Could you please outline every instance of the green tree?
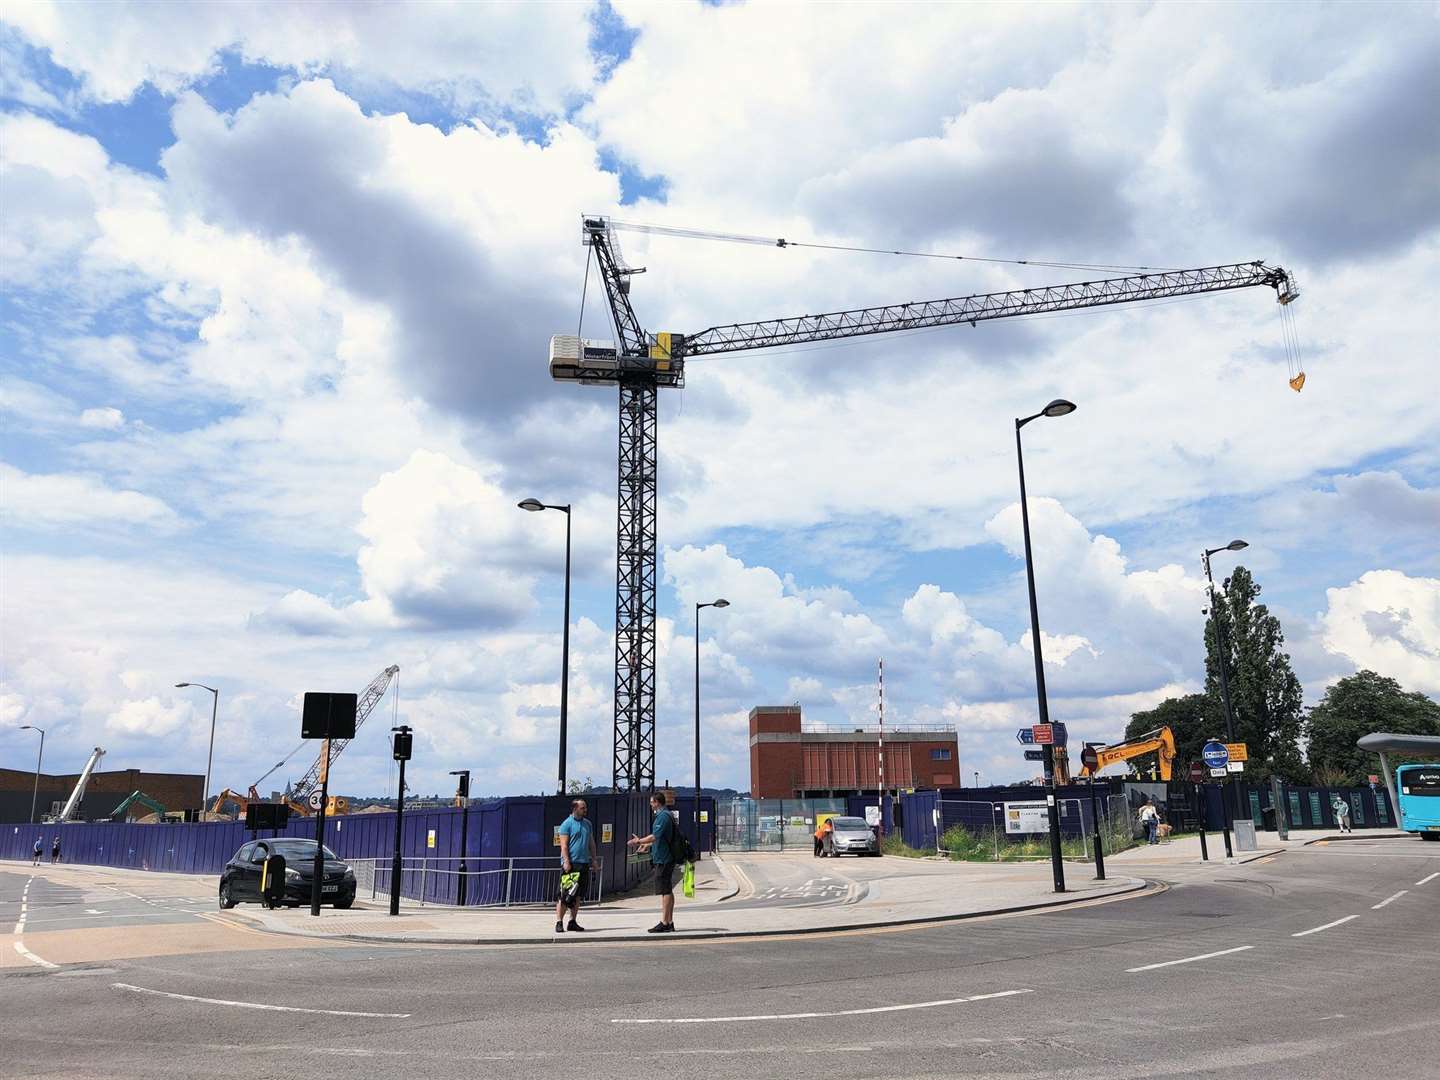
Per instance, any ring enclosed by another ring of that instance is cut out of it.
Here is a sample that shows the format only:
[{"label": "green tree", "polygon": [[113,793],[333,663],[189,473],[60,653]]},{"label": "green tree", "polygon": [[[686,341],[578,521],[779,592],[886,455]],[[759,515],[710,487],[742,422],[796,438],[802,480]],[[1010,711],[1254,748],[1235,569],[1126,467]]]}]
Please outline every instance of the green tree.
[{"label": "green tree", "polygon": [[[1130,740],[1167,725],[1172,731],[1176,741],[1175,779],[1184,779],[1186,769],[1191,762],[1200,760],[1200,751],[1204,743],[1215,731],[1210,717],[1209,702],[1204,694],[1194,694],[1176,698],[1167,698],[1154,708],[1134,713],[1125,730],[1125,739]],[[1142,758],[1132,760],[1131,765],[1148,768],[1154,760],[1149,754]]]},{"label": "green tree", "polygon": [[[1340,680],[1328,688],[1320,703],[1309,710],[1305,723],[1309,764],[1314,774],[1343,778],[1344,785],[1364,784],[1368,775],[1379,772],[1379,755],[1360,750],[1355,744],[1360,737],[1377,732],[1440,736],[1440,704],[1420,692],[1406,692],[1396,680],[1368,670],[1362,670]],[[1389,755],[1391,767],[1410,759]]]},{"label": "green tree", "polygon": [[1225,719],[1218,666],[1220,654],[1215,635],[1218,620],[1224,642],[1236,741],[1246,743],[1249,757],[1244,777],[1252,782],[1265,780],[1273,774],[1295,783],[1308,778],[1300,747],[1303,701],[1302,686],[1290,666],[1289,655],[1281,650],[1285,638],[1278,619],[1256,600],[1262,591],[1246,567],[1237,566],[1216,596],[1216,618],[1206,619],[1206,690],[1215,735],[1224,735]]}]

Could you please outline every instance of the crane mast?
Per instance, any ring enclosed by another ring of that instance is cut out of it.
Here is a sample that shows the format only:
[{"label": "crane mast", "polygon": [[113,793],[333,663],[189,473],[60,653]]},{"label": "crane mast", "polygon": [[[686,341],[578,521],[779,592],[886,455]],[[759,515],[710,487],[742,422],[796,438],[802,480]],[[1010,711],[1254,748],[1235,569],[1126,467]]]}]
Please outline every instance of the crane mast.
[{"label": "crane mast", "polygon": [[583,241],[598,265],[617,337],[616,342],[599,342],[568,335],[553,336],[550,348],[550,374],[558,381],[619,386],[619,406],[614,727],[613,750],[614,785],[617,790],[647,790],[655,784],[655,649],[658,468],[657,389],[684,386],[684,358],[930,328],[1186,296],[1262,286],[1274,288],[1278,303],[1288,304],[1299,296],[1292,277],[1286,270],[1257,261],[1194,269],[1160,270],[1058,285],[715,326],[689,335],[667,332],[648,334],[640,324],[629,299],[631,278],[645,269],[625,266],[613,232],[620,226],[601,216],[582,220]]}]

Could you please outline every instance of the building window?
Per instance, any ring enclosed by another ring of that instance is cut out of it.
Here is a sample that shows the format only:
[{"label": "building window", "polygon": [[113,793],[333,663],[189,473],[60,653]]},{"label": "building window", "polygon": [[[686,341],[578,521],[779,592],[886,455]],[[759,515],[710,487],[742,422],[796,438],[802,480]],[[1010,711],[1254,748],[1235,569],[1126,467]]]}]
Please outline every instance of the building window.
[{"label": "building window", "polygon": [[931,750],[931,759],[934,761],[950,761],[952,758],[952,752],[950,748],[936,748]]}]

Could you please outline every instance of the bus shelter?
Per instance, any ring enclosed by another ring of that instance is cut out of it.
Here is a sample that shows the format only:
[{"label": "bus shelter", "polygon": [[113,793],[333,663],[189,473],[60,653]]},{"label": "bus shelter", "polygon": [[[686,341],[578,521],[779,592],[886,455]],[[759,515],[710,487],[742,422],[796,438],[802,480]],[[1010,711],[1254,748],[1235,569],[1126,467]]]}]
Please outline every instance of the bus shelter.
[{"label": "bus shelter", "polygon": [[1391,805],[1395,808],[1397,824],[1400,824],[1400,805],[1395,787],[1394,773],[1388,762],[1387,753],[1423,755],[1435,760],[1440,760],[1440,736],[1411,735],[1390,733],[1372,733],[1357,740],[1357,748],[1379,754],[1381,770],[1390,798]]}]

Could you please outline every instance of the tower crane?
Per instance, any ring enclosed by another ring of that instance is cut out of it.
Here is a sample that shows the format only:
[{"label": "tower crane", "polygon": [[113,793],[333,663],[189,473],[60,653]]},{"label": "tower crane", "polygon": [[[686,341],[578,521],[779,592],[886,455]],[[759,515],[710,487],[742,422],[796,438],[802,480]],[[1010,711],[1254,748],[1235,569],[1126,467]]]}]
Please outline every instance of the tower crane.
[{"label": "tower crane", "polygon": [[[896,332],[1098,307],[1265,286],[1274,289],[1279,304],[1290,305],[1299,292],[1286,270],[1257,261],[1192,269],[1156,270],[1051,286],[713,326],[692,334],[644,331],[630,301],[631,278],[645,269],[626,266],[615,238],[616,230],[632,226],[596,215],[582,218],[582,240],[598,267],[617,337],[612,343],[556,334],[550,341],[550,374],[557,381],[619,387],[616,616],[613,767],[616,790],[643,790],[654,786],[655,720],[656,524],[658,482],[657,389],[683,387],[687,358]],[[761,241],[778,247],[809,246],[778,239]],[[684,235],[685,231],[639,226],[640,230]],[[1304,383],[1303,371],[1290,381],[1297,392]],[[717,239],[756,241],[753,237],[713,236]]]}]

